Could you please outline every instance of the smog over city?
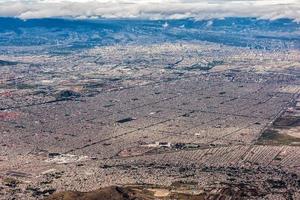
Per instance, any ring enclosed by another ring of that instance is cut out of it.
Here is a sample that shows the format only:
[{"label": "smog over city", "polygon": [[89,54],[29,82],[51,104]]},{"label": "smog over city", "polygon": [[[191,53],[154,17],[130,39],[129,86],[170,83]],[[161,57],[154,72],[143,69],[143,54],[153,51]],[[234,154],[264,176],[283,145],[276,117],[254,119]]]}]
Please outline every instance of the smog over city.
[{"label": "smog over city", "polygon": [[0,0],[0,199],[7,200],[199,200],[259,200],[300,200],[300,0],[113,0]]}]

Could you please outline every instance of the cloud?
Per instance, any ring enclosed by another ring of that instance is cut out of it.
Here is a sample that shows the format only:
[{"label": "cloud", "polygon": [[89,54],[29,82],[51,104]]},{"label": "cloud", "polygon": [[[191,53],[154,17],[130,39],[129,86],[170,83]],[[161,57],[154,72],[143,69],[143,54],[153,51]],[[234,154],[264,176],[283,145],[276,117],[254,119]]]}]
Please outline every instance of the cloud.
[{"label": "cloud", "polygon": [[0,16],[5,17],[17,17],[23,19],[39,18],[60,17],[87,18],[93,18],[97,17],[106,18],[133,18],[156,19],[182,19],[186,18],[203,19],[209,19],[231,17],[255,17],[263,19],[291,18],[300,23],[300,0],[210,0],[110,0],[112,1],[104,0],[44,0],[0,0]]}]

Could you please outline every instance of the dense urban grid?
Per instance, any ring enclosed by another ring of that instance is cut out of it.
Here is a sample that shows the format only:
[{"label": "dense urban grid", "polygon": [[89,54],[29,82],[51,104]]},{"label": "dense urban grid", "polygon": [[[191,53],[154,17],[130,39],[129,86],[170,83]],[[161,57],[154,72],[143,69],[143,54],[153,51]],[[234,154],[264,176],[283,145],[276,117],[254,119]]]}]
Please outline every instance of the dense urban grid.
[{"label": "dense urban grid", "polygon": [[[119,45],[95,47],[71,54],[4,54],[0,56],[0,199],[53,199],[68,195],[83,195],[79,193],[70,194],[56,193],[63,191],[81,191],[110,192],[124,193],[146,199],[217,199],[300,199],[300,94],[300,54],[298,50],[271,50],[236,47],[206,42],[169,42],[151,45]],[[103,191],[96,189],[115,186]]]}]

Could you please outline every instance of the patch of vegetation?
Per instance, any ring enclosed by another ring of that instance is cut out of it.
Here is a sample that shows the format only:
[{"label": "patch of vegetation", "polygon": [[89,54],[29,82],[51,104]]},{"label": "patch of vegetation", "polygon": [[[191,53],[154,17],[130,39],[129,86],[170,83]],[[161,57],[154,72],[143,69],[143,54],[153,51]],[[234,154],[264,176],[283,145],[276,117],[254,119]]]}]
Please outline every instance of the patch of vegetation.
[{"label": "patch of vegetation", "polygon": [[292,145],[295,143],[300,143],[300,138],[296,138],[285,134],[280,134],[278,130],[270,129],[268,129],[264,131],[258,140],[257,143],[263,145]]},{"label": "patch of vegetation", "polygon": [[24,83],[19,83],[11,84],[13,83],[10,83],[6,84],[0,84],[0,89],[18,89],[20,90],[25,89],[35,89],[37,86]]},{"label": "patch of vegetation", "polygon": [[85,84],[84,87],[86,89],[88,89],[101,88],[105,86],[105,83],[90,82],[90,83]]},{"label": "patch of vegetation", "polygon": [[15,85],[17,89],[22,89],[20,90],[25,89],[34,89],[37,87],[35,85],[25,84],[19,84]]},{"label": "patch of vegetation", "polygon": [[19,180],[9,177],[5,178],[4,178],[2,182],[3,182],[3,185],[11,187],[15,187],[21,182]]},{"label": "patch of vegetation", "polygon": [[295,126],[299,126],[300,124],[300,117],[298,116],[290,116],[288,117],[281,117],[275,120],[273,124],[275,126],[273,127],[280,128],[291,127]]},{"label": "patch of vegetation", "polygon": [[182,187],[197,186],[198,184],[198,182],[194,181],[190,181],[178,180],[180,181],[176,181],[171,184],[171,186],[176,187]]},{"label": "patch of vegetation", "polygon": [[59,92],[56,95],[56,99],[59,100],[68,100],[80,97],[81,95],[80,93],[70,90],[63,90]]}]

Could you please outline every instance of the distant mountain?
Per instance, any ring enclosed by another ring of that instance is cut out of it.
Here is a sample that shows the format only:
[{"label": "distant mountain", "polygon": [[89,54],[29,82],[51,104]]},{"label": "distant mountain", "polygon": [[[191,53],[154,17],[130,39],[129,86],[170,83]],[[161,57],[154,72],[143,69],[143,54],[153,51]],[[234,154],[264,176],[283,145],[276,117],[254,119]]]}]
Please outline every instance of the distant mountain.
[{"label": "distant mountain", "polygon": [[196,21],[192,19],[180,20],[116,20],[101,19],[93,20],[55,19],[40,19],[22,20],[14,18],[0,18],[0,46],[41,46],[45,45],[51,46],[50,50],[62,53],[95,46],[118,44],[133,44],[169,42],[180,41],[205,41],[218,43],[226,45],[254,48],[262,48],[271,50],[291,48],[300,48],[300,25],[288,19],[282,19],[273,21],[265,20],[260,20],[253,18],[231,18],[211,20]]}]

